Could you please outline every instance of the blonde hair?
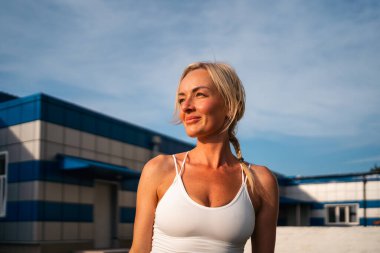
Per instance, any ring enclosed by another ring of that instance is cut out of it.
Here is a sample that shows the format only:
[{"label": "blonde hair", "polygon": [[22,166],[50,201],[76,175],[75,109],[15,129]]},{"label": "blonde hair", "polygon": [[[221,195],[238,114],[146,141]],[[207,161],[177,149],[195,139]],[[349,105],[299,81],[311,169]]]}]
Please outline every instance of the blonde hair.
[{"label": "blonde hair", "polygon": [[[244,161],[241,151],[240,144],[236,136],[236,130],[237,122],[243,117],[245,110],[245,91],[241,81],[236,72],[231,66],[225,63],[217,62],[195,62],[186,67],[181,76],[179,83],[184,79],[187,74],[196,69],[203,69],[207,71],[215,86],[225,103],[225,107],[227,110],[227,119],[221,132],[228,131],[229,140],[233,146],[237,157],[241,165],[251,187],[253,192],[254,179],[253,175]],[[178,103],[176,102],[175,113],[177,116],[180,109]],[[178,91],[176,97],[176,101],[178,101]]]}]

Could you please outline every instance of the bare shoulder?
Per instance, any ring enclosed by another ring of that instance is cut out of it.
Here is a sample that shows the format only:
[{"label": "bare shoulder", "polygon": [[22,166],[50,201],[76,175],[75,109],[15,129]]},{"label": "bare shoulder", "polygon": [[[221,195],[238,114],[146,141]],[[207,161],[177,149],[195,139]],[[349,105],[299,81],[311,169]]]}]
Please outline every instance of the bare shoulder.
[{"label": "bare shoulder", "polygon": [[169,155],[158,155],[147,162],[143,168],[141,177],[144,178],[160,179],[170,172],[170,167],[171,169],[174,165],[173,158]]},{"label": "bare shoulder", "polygon": [[264,205],[268,204],[272,206],[276,206],[278,201],[279,195],[279,189],[276,176],[273,173],[268,167],[259,165],[251,165],[251,169],[253,173],[254,177],[255,192],[256,192],[254,199],[258,201],[258,209]]},{"label": "bare shoulder", "polygon": [[255,177],[264,188],[277,186],[277,180],[276,176],[273,173],[268,167],[260,165],[251,165],[251,170],[252,170]]}]

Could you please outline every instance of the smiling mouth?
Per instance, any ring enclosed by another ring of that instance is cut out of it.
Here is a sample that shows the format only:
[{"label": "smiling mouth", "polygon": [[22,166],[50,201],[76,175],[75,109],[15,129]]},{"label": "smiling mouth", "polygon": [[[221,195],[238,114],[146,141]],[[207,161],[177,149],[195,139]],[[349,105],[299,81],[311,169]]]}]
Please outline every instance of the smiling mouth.
[{"label": "smiling mouth", "polygon": [[185,123],[187,124],[191,124],[196,123],[201,119],[200,117],[196,117],[192,116],[193,117],[189,117],[185,118]]}]

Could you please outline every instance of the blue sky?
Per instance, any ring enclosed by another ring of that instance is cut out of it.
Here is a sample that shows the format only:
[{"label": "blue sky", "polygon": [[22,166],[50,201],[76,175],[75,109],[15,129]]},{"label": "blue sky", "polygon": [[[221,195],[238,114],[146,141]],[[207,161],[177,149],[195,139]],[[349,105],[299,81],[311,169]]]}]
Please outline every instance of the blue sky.
[{"label": "blue sky", "polygon": [[238,134],[246,160],[265,165],[278,172],[288,175],[311,175],[368,171],[375,163],[380,164],[380,1],[245,1],[117,1],[81,0],[31,1],[13,0],[0,2],[0,87],[3,91],[20,96],[43,92],[139,125],[191,142],[181,127],[171,124],[175,92],[179,76],[186,65],[198,60],[225,61],[235,67],[245,86],[247,95],[247,107],[245,116],[239,126]]}]

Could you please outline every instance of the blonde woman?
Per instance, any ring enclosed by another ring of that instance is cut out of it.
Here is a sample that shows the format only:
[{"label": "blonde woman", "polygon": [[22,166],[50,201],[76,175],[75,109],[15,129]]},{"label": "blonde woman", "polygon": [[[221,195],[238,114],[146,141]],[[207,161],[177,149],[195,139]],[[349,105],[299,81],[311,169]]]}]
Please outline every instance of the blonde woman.
[{"label": "blonde woman", "polygon": [[[168,252],[220,252],[242,253],[247,240],[251,238],[253,252],[258,253],[274,252],[278,211],[278,187],[276,179],[267,167],[245,163],[235,133],[236,124],[242,118],[245,108],[245,96],[244,89],[236,73],[229,65],[222,63],[199,62],[189,65],[183,72],[177,92],[176,112],[188,135],[197,139],[196,147],[188,152],[172,155],[161,155],[150,160],[143,169],[138,189],[133,244],[130,252],[135,253],[151,252],[155,253]],[[234,148],[236,155],[231,152],[230,142]]]}]

